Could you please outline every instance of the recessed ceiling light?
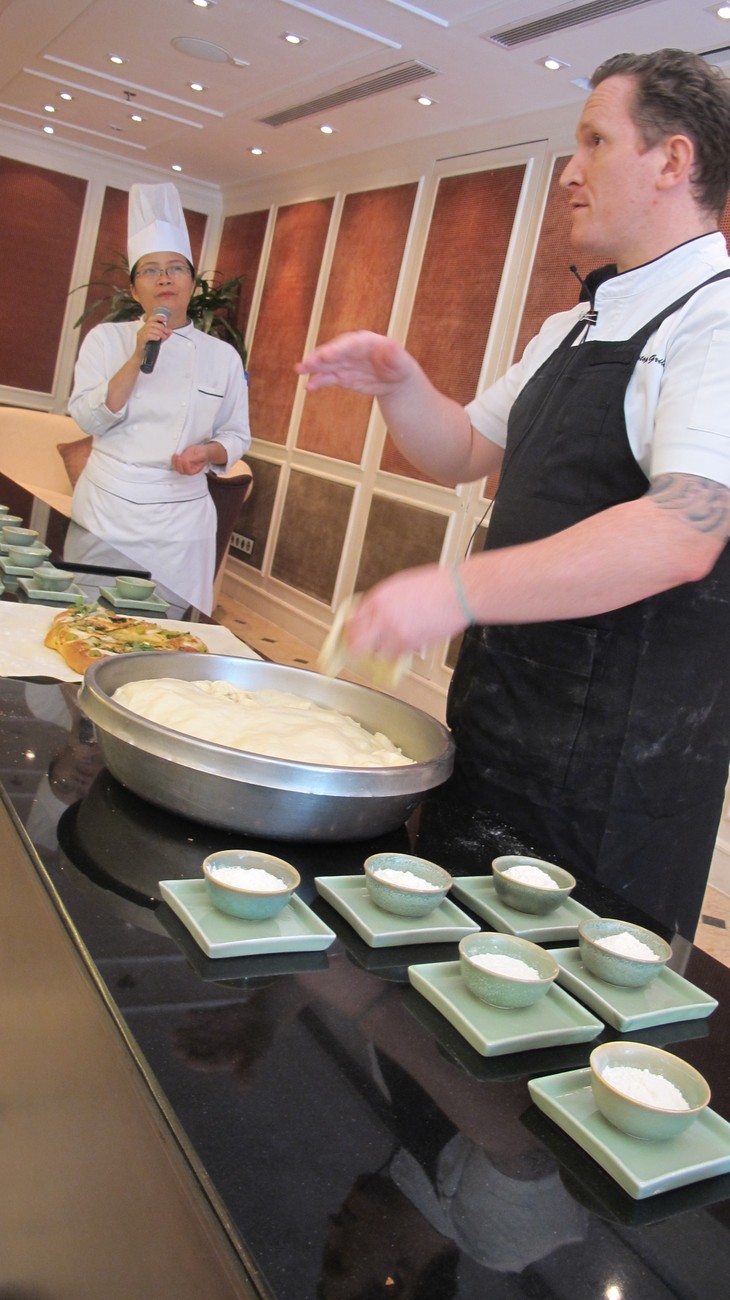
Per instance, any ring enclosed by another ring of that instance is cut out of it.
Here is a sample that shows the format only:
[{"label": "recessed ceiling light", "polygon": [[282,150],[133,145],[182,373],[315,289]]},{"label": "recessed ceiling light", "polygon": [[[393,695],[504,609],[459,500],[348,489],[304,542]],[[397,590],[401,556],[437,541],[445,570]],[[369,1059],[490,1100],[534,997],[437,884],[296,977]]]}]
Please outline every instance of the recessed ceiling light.
[{"label": "recessed ceiling light", "polygon": [[121,56],[113,54],[108,57],[113,64],[120,65],[127,61]]},{"label": "recessed ceiling light", "polygon": [[172,164],[171,169],[176,172],[181,172],[183,167],[179,164]]},{"label": "recessed ceiling light", "polygon": [[59,97],[63,100],[69,102],[73,100],[73,96],[68,92],[59,92]]},{"label": "recessed ceiling light", "polygon": [[264,154],[263,148],[256,146],[252,146],[254,147],[250,147],[249,151],[252,155],[256,156],[260,156]]},{"label": "recessed ceiling light", "polygon": [[320,132],[327,135],[334,133],[335,129],[330,125],[326,124],[322,124],[319,128]]},{"label": "recessed ceiling light", "polygon": [[560,60],[552,56],[548,56],[539,60],[543,67],[550,71],[557,71],[561,68],[570,66],[565,62]]},{"label": "recessed ceiling light", "polygon": [[215,4],[218,0],[192,0],[192,2],[196,7],[205,8],[210,7]]},{"label": "recessed ceiling light", "polygon": [[56,109],[52,104],[44,104],[44,110],[48,113],[55,113]]},{"label": "recessed ceiling light", "polygon": [[130,115],[132,121],[136,123],[142,123],[145,119],[139,114],[135,113]]},{"label": "recessed ceiling light", "polygon": [[189,83],[189,88],[196,92],[202,92],[208,88],[201,83],[197,82]]},{"label": "recessed ceiling light", "polygon": [[293,32],[285,32],[281,34],[281,39],[285,40],[288,43],[295,46],[306,43],[307,38]]},{"label": "recessed ceiling light", "polygon": [[416,100],[417,103],[425,107],[432,106],[435,102],[434,100],[426,95],[419,95]]},{"label": "recessed ceiling light", "polygon": [[49,134],[55,134],[54,129],[51,125],[46,125],[43,129],[44,133]]},{"label": "recessed ceiling light", "polygon": [[723,20],[730,20],[730,5],[721,5],[716,11],[716,16]]}]

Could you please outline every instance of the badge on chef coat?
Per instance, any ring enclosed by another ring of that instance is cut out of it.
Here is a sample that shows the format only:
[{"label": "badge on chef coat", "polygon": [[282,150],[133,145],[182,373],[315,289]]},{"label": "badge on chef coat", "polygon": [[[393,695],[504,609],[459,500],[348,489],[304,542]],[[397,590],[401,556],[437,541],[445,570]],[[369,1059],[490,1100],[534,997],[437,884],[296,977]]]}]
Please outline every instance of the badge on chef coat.
[{"label": "badge on chef coat", "polygon": [[159,252],[179,253],[192,264],[191,246],[179,193],[171,182],[156,184],[135,184],[130,188],[128,214],[128,259],[131,269],[143,255]]}]

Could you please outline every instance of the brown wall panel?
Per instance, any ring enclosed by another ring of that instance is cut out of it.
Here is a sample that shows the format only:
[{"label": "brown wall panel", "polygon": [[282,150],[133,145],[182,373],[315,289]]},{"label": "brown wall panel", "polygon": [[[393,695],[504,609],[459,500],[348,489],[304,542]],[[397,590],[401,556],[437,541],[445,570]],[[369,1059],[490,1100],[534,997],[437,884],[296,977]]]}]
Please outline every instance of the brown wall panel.
[{"label": "brown wall panel", "polygon": [[[118,265],[121,257],[126,258],[127,240],[128,192],[112,187],[106,187],[90,278],[90,284],[85,303],[79,307],[79,315],[97,300],[102,300],[98,307],[79,329],[79,343],[93,326],[103,321],[108,313],[107,294],[113,286],[126,287],[126,280],[123,274],[105,272],[105,268],[111,264]],[[194,264],[198,266],[207,219],[206,214],[184,209],[191,245]]]},{"label": "brown wall panel", "polygon": [[[349,195],[344,203],[333,262],[327,288],[318,340],[322,342],[349,330],[366,329],[379,333],[387,331],[417,189],[415,183]],[[355,463],[361,461],[372,398],[340,389],[328,389],[306,398],[298,438],[298,445],[304,449]]]},{"label": "brown wall panel", "polygon": [[332,198],[296,204],[281,208],[278,213],[249,365],[250,422],[254,436],[278,444],[285,444],[297,383],[294,366],[303,355],[332,209]]},{"label": "brown wall panel", "polygon": [[217,269],[222,280],[227,280],[237,276],[242,276],[235,317],[235,323],[241,332],[245,335],[268,221],[268,210],[227,217],[224,222],[217,262]]},{"label": "brown wall panel", "polygon": [[87,185],[86,180],[0,157],[0,269],[4,310],[0,315],[0,384],[49,393],[52,385],[77,243]]},{"label": "brown wall panel", "polygon": [[248,453],[245,458],[253,473],[254,481],[250,497],[244,505],[234,526],[234,531],[252,539],[254,544],[252,554],[246,554],[231,543],[230,554],[260,571],[267,542],[276,493],[281,472],[281,466],[256,457]]},{"label": "brown wall panel", "polygon": [[355,587],[357,591],[367,590],[377,582],[405,568],[436,562],[440,559],[447,523],[446,517],[420,507],[375,494],[372,501]]},{"label": "brown wall panel", "polygon": [[[524,174],[524,165],[442,179],[438,190],[406,344],[439,389],[463,404],[475,394]],[[420,479],[426,477],[411,467],[388,438],[383,451],[382,469]]]},{"label": "brown wall panel", "polygon": [[290,477],[280,530],[272,567],[272,576],[300,591],[327,603],[332,601],[354,493],[353,487],[318,478],[310,474],[293,471]]},{"label": "brown wall panel", "polygon": [[519,360],[526,345],[537,332],[548,316],[556,312],[570,309],[578,301],[580,286],[568,267],[575,262],[582,276],[600,263],[594,259],[587,262],[572,250],[570,241],[571,217],[566,195],[559,185],[559,178],[567,162],[567,156],[556,159],[553,171],[521,323],[513,357]]}]

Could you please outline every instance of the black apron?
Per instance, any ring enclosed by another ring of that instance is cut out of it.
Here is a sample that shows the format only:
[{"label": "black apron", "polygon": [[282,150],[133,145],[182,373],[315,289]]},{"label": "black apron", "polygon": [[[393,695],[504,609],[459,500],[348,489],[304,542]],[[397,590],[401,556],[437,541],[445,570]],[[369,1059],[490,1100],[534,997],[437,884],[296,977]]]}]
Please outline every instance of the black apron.
[{"label": "black apron", "polygon": [[[722,809],[730,748],[730,549],[727,545],[708,577],[600,616],[529,625],[477,626],[467,629],[450,690],[447,716],[457,745],[457,762],[449,793],[456,801],[500,817],[547,857],[583,876],[593,877],[673,930],[692,938],[698,919]],[[649,484],[631,452],[624,417],[625,391],[637,363],[659,364],[641,354],[660,323],[704,286],[699,286],[659,314],[627,341],[574,343],[586,323],[581,320],[522,390],[511,410],[503,468],[488,533],[486,550],[543,539],[612,506],[645,495]]]}]

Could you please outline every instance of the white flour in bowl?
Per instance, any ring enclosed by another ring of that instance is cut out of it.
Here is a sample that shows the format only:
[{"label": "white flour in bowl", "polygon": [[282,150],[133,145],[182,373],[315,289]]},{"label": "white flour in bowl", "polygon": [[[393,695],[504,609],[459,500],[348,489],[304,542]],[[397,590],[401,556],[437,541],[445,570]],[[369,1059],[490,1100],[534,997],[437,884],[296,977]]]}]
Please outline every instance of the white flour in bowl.
[{"label": "white flour in bowl", "polygon": [[689,1104],[681,1092],[672,1082],[661,1075],[647,1069],[627,1066],[608,1066],[602,1070],[602,1077],[606,1083],[624,1095],[643,1104],[669,1110],[690,1110]]},{"label": "white flour in bowl", "polygon": [[621,931],[615,934],[595,940],[597,946],[623,956],[634,959],[660,961],[661,959],[648,945],[627,931]]},{"label": "white flour in bowl", "polygon": [[470,959],[473,963],[490,972],[509,976],[516,979],[525,980],[539,980],[541,977],[538,971],[527,963],[519,959],[503,954],[483,954],[471,954]]},{"label": "white flour in bowl", "polygon": [[526,863],[516,865],[502,872],[503,876],[533,887],[544,889],[558,889],[559,885],[553,880],[547,872],[531,864]]},{"label": "white flour in bowl", "polygon": [[408,889],[438,892],[443,887],[428,881],[409,870],[400,871],[392,868],[383,868],[374,870],[370,873],[378,880],[391,884],[401,886]]},{"label": "white flour in bowl", "polygon": [[211,874],[215,882],[257,892],[267,893],[283,891],[288,889],[287,884],[273,873],[261,868],[229,867],[217,867]]}]

